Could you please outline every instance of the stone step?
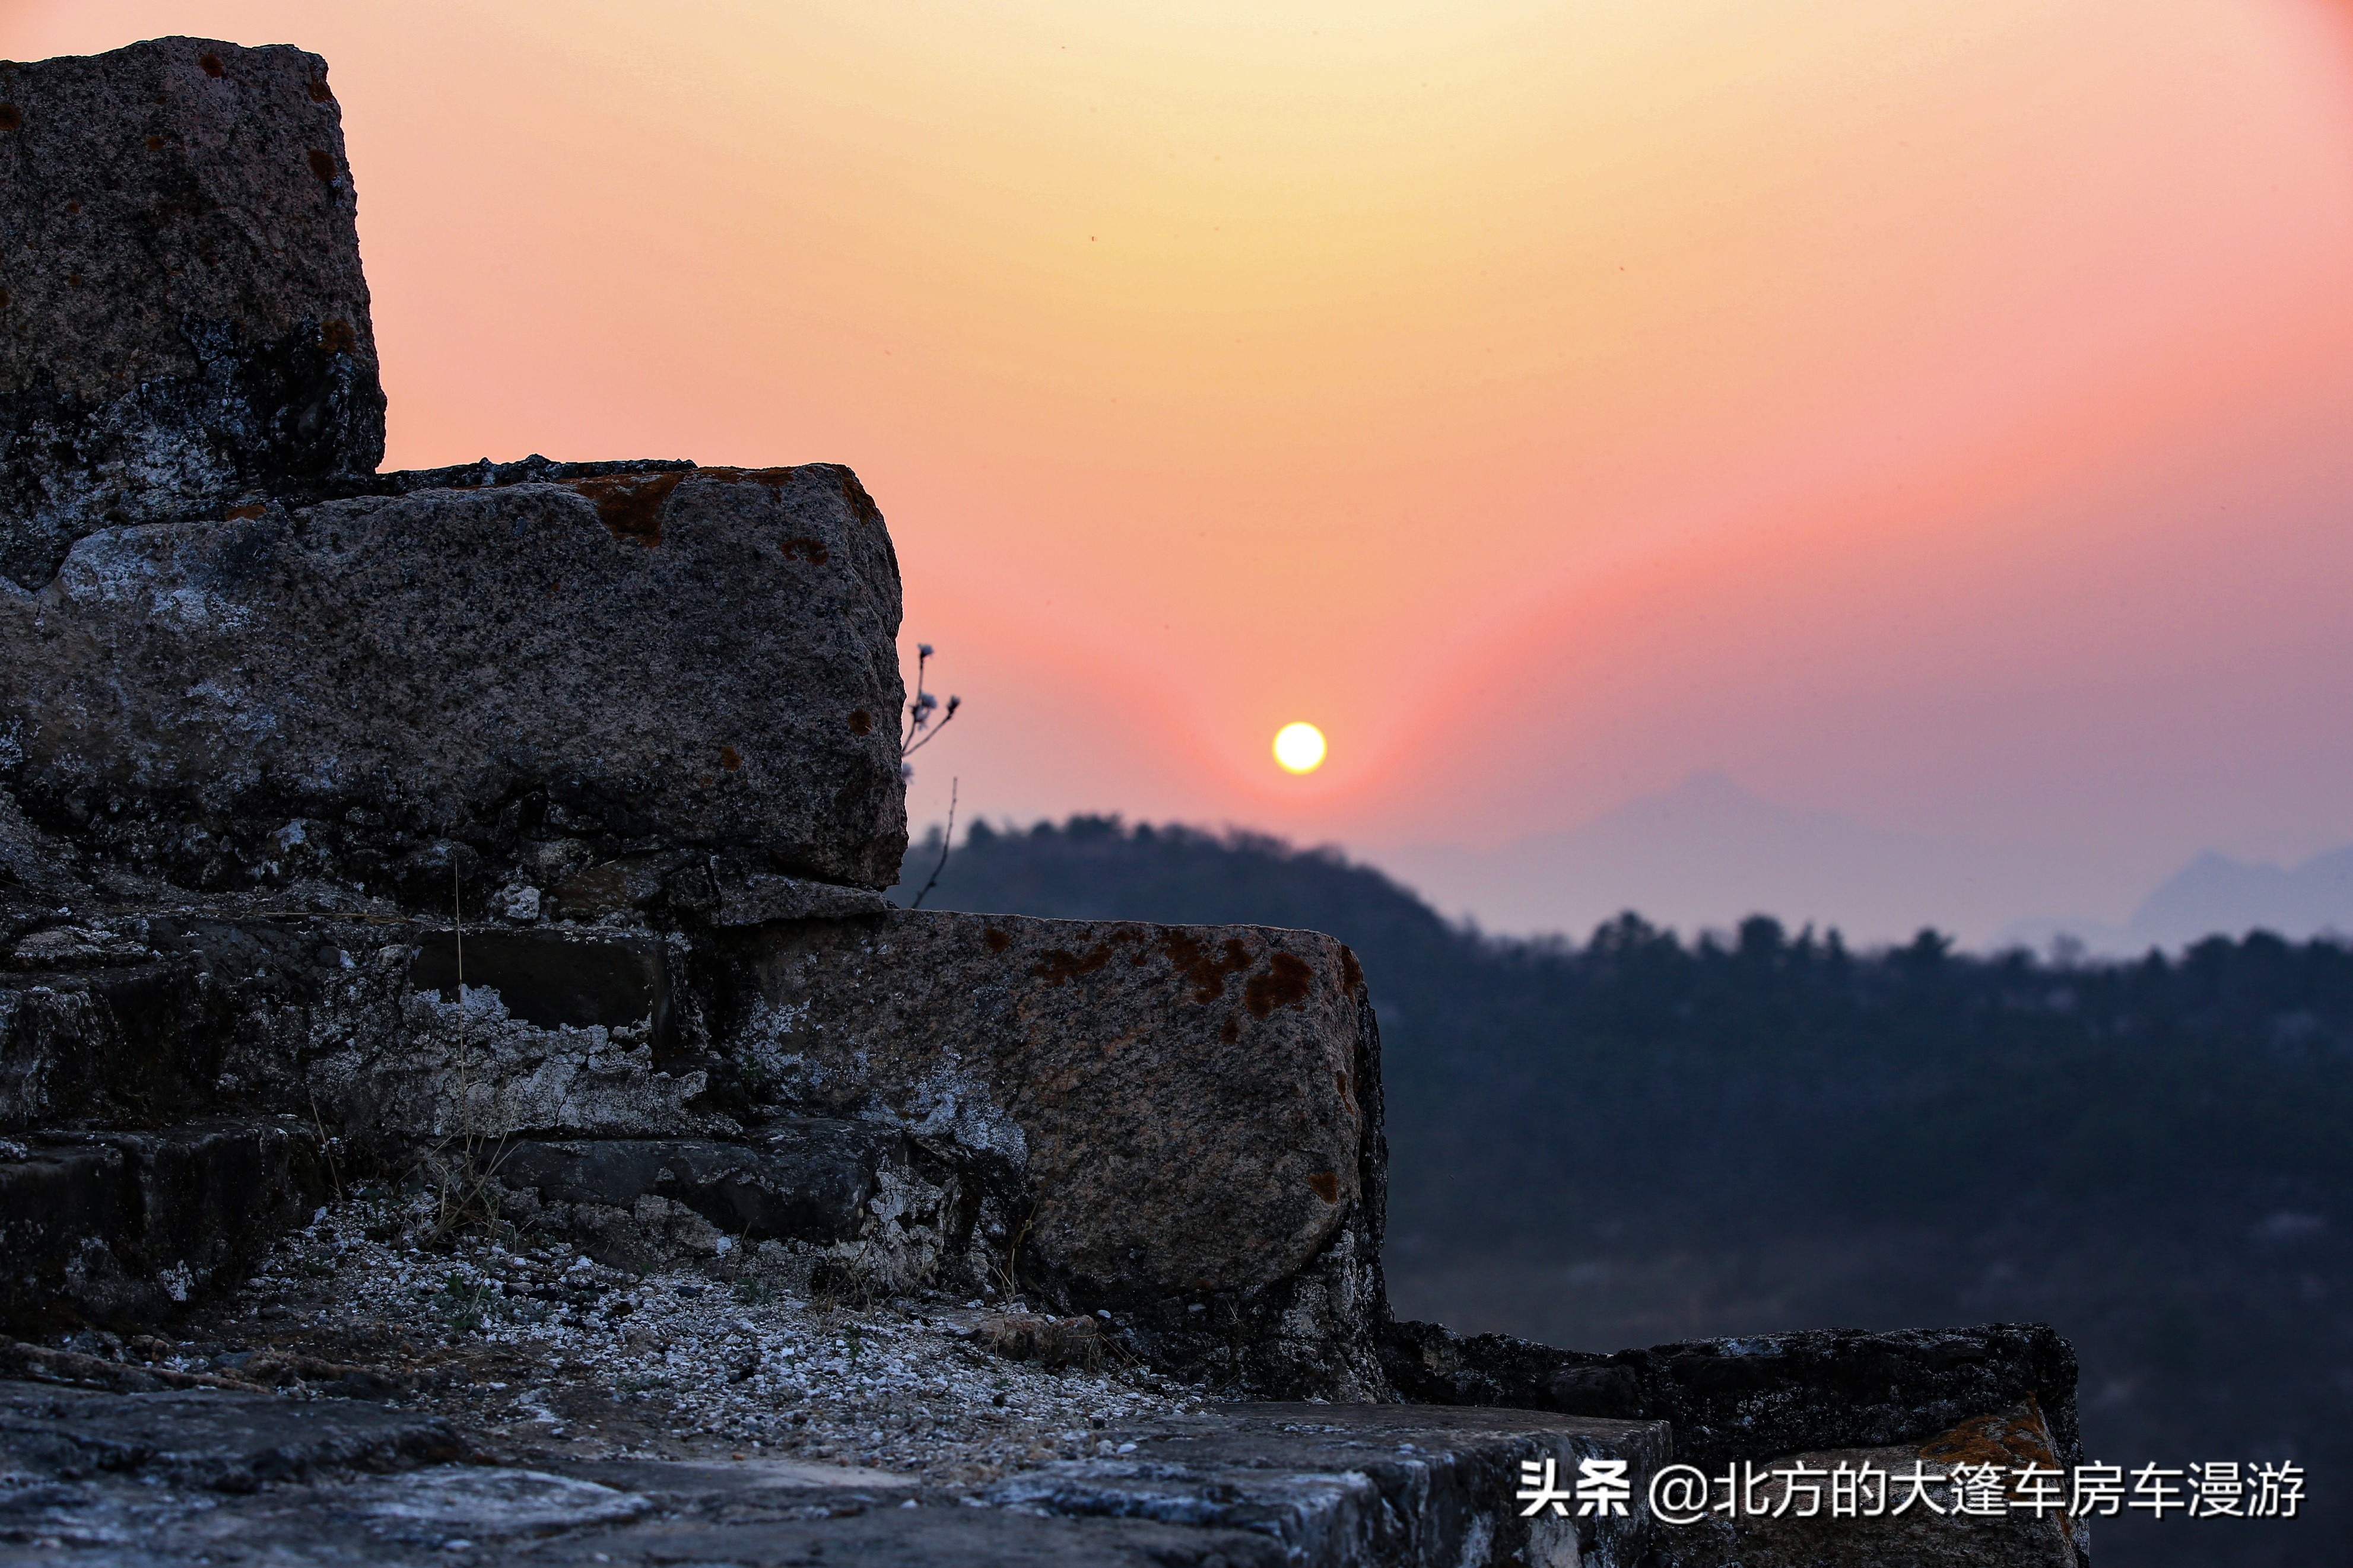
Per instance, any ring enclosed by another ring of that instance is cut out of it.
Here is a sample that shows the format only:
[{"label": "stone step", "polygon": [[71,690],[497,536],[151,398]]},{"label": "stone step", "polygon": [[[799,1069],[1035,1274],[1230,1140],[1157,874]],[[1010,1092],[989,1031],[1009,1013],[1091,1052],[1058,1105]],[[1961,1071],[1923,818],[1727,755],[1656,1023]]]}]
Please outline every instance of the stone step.
[{"label": "stone step", "polygon": [[474,927],[349,914],[229,914],[195,900],[181,908],[52,917],[0,950],[0,1130],[152,1126],[199,1114],[312,1121],[391,1168],[458,1140],[493,1165],[518,1222],[545,1220],[606,1258],[639,1267],[737,1240],[791,1239],[864,1249],[837,1261],[864,1282],[974,1294],[1003,1273],[1054,1312],[1115,1311],[1152,1363],[1278,1397],[1377,1398],[1387,1391],[1372,1337],[1381,1308],[1376,1270],[1384,1175],[1376,1026],[1354,957],[1335,940],[1313,932],[904,911],[703,928],[694,934],[559,924]]},{"label": "stone step", "polygon": [[[1461,1335],[1430,1323],[1394,1322],[1383,1333],[1385,1367],[1407,1397],[1662,1421],[1673,1431],[1674,1459],[1718,1477],[1764,1478],[1738,1513],[1662,1531],[1648,1568],[1742,1568],[1742,1564],[1805,1564],[1811,1568],[1870,1568],[1902,1563],[1971,1564],[1971,1568],[2078,1568],[2089,1554],[2087,1521],[2022,1511],[1977,1517],[1914,1507],[1900,1517],[1835,1518],[1819,1499],[1809,1511],[1801,1491],[1779,1512],[1786,1485],[1768,1479],[1774,1468],[1804,1466],[1825,1477],[1843,1465],[1859,1474],[1869,1465],[1892,1477],[1922,1465],[1940,1477],[1956,1462],[2063,1470],[2081,1462],[2073,1348],[2047,1325],[1994,1324],[1936,1330],[1809,1331],[1666,1344],[1610,1353],[1569,1351],[1500,1335]],[[1732,1489],[1719,1482],[1709,1497],[1721,1502]]]},{"label": "stone step", "polygon": [[[1534,1568],[1632,1567],[1656,1534],[1641,1501],[1669,1446],[1663,1426],[1407,1405],[1275,1405],[1224,1407],[1138,1436],[1131,1457],[1047,1464],[973,1493],[919,1485],[914,1479],[796,1461],[548,1461],[545,1468],[444,1463],[465,1453],[464,1436],[436,1418],[333,1398],[297,1402],[222,1390],[126,1394],[0,1383],[0,1460],[24,1482],[0,1499],[0,1531],[91,1548],[78,1562],[131,1564],[233,1560],[292,1540],[333,1561],[409,1562],[417,1552],[464,1552],[466,1562],[651,1564],[684,1562],[876,1563],[930,1568],[981,1564],[1372,1568],[1516,1563]],[[1584,1459],[1620,1461],[1632,1499],[1626,1514],[1521,1516],[1522,1465],[1548,1459],[1568,1478]]]},{"label": "stone step", "polygon": [[2065,1465],[2083,1458],[2075,1413],[2076,1360],[2070,1343],[2045,1324],[2008,1324],[1898,1331],[1817,1330],[1681,1342],[1609,1353],[1567,1350],[1499,1334],[1461,1335],[1434,1323],[1389,1323],[1382,1335],[1384,1363],[1395,1386],[1408,1397],[1446,1404],[1493,1405],[1672,1424],[1679,1459],[1704,1466],[1819,1449],[1921,1443],[1964,1422],[2029,1405],[2047,1426],[2046,1447]]},{"label": "stone step", "polygon": [[[693,1088],[661,1077],[678,1047],[676,962],[671,941],[654,932],[584,928],[456,930],[431,922],[343,915],[225,913],[194,900],[166,910],[101,909],[50,921],[0,944],[0,1132],[42,1128],[153,1128],[196,1114],[300,1116],[361,1137],[435,1138],[461,1131],[467,1104],[456,1089],[462,1070],[483,1086],[479,1127],[489,1131],[685,1132],[712,1124],[674,1109]],[[461,934],[465,988],[473,1000],[460,1006],[458,991]]]},{"label": "stone step", "polygon": [[736,1243],[797,1242],[839,1249],[845,1261],[887,1229],[927,1228],[942,1240],[954,1226],[958,1185],[952,1171],[923,1156],[902,1130],[885,1125],[817,1118],[788,1118],[751,1131],[741,1142],[685,1139],[519,1140],[492,1147],[483,1158],[500,1190],[502,1215],[534,1234],[567,1237],[600,1262],[639,1270],[686,1254],[712,1256]]},{"label": "stone step", "polygon": [[0,1139],[0,1325],[21,1331],[90,1322],[130,1328],[161,1321],[193,1295],[242,1276],[271,1237],[325,1201],[331,1184],[315,1130],[277,1119],[193,1122],[158,1131],[33,1133]]},{"label": "stone step", "polygon": [[894,881],[906,837],[898,743],[898,573],[880,512],[848,468],[814,464],[754,471],[720,468],[336,500],[290,510],[275,502],[78,539],[40,593],[0,593],[0,728],[13,735],[13,786],[26,816],[121,866],[211,893],[355,884],[418,913],[439,914],[460,891],[468,918],[548,908],[583,918],[657,907],[678,918],[717,911],[724,881],[775,874],[873,890]]},{"label": "stone step", "polygon": [[7,65],[8,134],[0,142],[0,189],[12,249],[8,307],[13,325],[0,369],[0,576],[37,593],[75,542],[99,529],[219,514],[253,490],[371,472],[383,456],[385,407],[355,229],[356,199],[325,60],[288,46],[249,48],[217,40],[169,37],[96,55]]},{"label": "stone step", "polygon": [[69,1479],[93,1472],[205,1493],[246,1495],[267,1484],[305,1481],[324,1472],[391,1470],[464,1458],[470,1448],[445,1418],[353,1399],[292,1400],[259,1394],[209,1389],[128,1394],[26,1382],[0,1382],[0,1454],[17,1473]]}]

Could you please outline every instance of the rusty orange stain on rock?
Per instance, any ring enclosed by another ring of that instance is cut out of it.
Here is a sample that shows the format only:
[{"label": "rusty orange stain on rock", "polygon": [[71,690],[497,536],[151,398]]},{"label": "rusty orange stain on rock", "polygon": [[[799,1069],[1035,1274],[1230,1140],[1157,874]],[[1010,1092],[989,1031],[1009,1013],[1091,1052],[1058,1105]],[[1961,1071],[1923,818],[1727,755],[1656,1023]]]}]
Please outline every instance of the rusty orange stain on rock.
[{"label": "rusty orange stain on rock", "polygon": [[[0,102],[0,131],[14,131],[21,128],[24,121],[21,110],[15,104]],[[150,140],[160,142],[160,137]]]},{"label": "rusty orange stain on rock", "polygon": [[1194,983],[1193,1001],[1204,1005],[1222,995],[1227,976],[1248,970],[1251,957],[1241,940],[1229,938],[1223,944],[1223,956],[1215,956],[1187,931],[1173,929],[1163,932],[1161,949],[1180,974]]},{"label": "rusty orange stain on rock", "polygon": [[992,952],[1001,952],[1007,950],[1011,942],[1010,937],[1001,930],[992,927],[984,929],[984,942]]},{"label": "rusty orange stain on rock", "polygon": [[2002,1412],[1968,1418],[1921,1446],[1917,1451],[1923,1459],[1951,1464],[1994,1464],[2003,1467],[2028,1464],[2056,1468],[2057,1463],[2038,1404],[2031,1393],[2023,1403]]},{"label": "rusty orange stain on rock", "polygon": [[198,56],[197,65],[209,78],[219,79],[225,76],[225,65],[220,57],[214,53],[207,52]]},{"label": "rusty orange stain on rock", "polygon": [[332,100],[332,93],[322,73],[309,83],[306,91],[311,101],[322,104]]},{"label": "rusty orange stain on rock", "polygon": [[849,716],[848,725],[853,734],[862,736],[869,734],[872,731],[872,721],[871,714],[866,710],[854,710]]},{"label": "rusty orange stain on rock", "polygon": [[786,559],[800,558],[813,564],[823,564],[828,560],[829,552],[822,541],[806,536],[786,540],[781,546],[781,552]]},{"label": "rusty orange stain on rock", "polygon": [[1347,989],[1353,992],[1364,984],[1364,975],[1360,963],[1349,947],[1343,943],[1340,949],[1344,984]]},{"label": "rusty orange stain on rock", "polygon": [[879,509],[851,471],[843,468],[839,472],[839,488],[846,502],[856,516],[863,522],[878,525],[882,521]]},{"label": "rusty orange stain on rock", "polygon": [[336,176],[336,164],[333,156],[323,149],[312,148],[307,154],[308,164],[314,175],[322,182],[332,182]]},{"label": "rusty orange stain on rock", "polygon": [[1244,987],[1244,1004],[1254,1017],[1264,1019],[1277,1007],[1301,1003],[1310,994],[1314,973],[1308,964],[1292,954],[1278,952],[1271,957],[1269,973],[1251,976]]},{"label": "rusty orange stain on rock", "polygon": [[234,521],[259,519],[266,514],[266,508],[260,503],[248,503],[228,508],[225,513],[225,521]]},{"label": "rusty orange stain on rock", "polygon": [[1055,986],[1100,969],[1108,963],[1113,951],[1108,943],[1099,943],[1082,956],[1062,949],[1050,950],[1031,970],[1034,975]]},{"label": "rusty orange stain on rock", "polygon": [[1320,1199],[1327,1203],[1336,1203],[1338,1195],[1338,1184],[1335,1172],[1323,1171],[1312,1173],[1308,1179],[1308,1184]]},{"label": "rusty orange stain on rock", "polygon": [[569,487],[596,505],[599,519],[615,537],[634,541],[653,549],[661,543],[660,516],[664,503],[686,476],[685,470],[659,473],[608,475],[569,481]]},{"label": "rusty orange stain on rock", "polygon": [[720,762],[723,769],[732,772],[740,769],[742,763],[741,755],[731,746],[723,745],[720,749]]},{"label": "rusty orange stain on rock", "polygon": [[319,347],[330,353],[347,353],[353,352],[357,344],[356,335],[351,322],[341,319],[332,319],[320,325]]}]

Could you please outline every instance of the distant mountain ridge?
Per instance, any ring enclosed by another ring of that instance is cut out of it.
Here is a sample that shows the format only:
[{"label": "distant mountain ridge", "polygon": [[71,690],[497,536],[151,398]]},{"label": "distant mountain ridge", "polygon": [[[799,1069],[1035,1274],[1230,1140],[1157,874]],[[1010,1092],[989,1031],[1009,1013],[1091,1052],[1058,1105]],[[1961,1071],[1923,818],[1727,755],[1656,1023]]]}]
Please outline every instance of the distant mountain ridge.
[{"label": "distant mountain ridge", "polygon": [[2292,941],[2353,934],[2353,845],[2316,855],[2292,868],[2241,861],[2210,850],[2148,894],[2124,926],[2111,926],[2087,921],[2046,920],[2017,922],[2003,933],[2011,942],[2041,948],[2055,940],[2078,942],[2088,953],[2116,957],[2157,948],[2173,951],[2215,934],[2236,936],[2264,930]]},{"label": "distant mountain ridge", "polygon": [[1579,938],[1628,908],[1688,934],[1705,929],[1728,931],[1752,913],[1768,912],[1791,924],[1838,929],[1857,945],[1902,942],[1926,926],[1954,933],[1968,947],[1986,946],[2028,910],[2082,906],[2084,888],[2097,868],[2037,849],[1985,845],[1964,837],[1886,830],[1836,811],[1788,807],[1747,792],[1722,773],[1704,772],[1667,792],[1639,798],[1575,829],[1523,838],[1486,853],[1440,846],[1409,847],[1366,856],[1451,916],[1472,919],[1484,929],[1519,934],[1556,932]]},{"label": "distant mountain ridge", "polygon": [[[1748,792],[1722,773],[1697,773],[1672,790],[1637,799],[1575,829],[1522,838],[1486,853],[1443,846],[1412,846],[1363,856],[1450,915],[1503,933],[1583,936],[1628,908],[1685,933],[1731,930],[1752,913],[1768,912],[1788,924],[1839,930],[1857,947],[1905,942],[1925,927],[1953,934],[1968,949],[2049,948],[2054,941],[2096,956],[2136,956],[2153,946],[2176,951],[2210,935],[2266,930],[2292,940],[2353,931],[2353,846],[2327,852],[2292,868],[2247,863],[2208,851],[2130,906],[2134,889],[2087,856],[1878,827],[1839,812],[1786,806]],[[2030,911],[2084,908],[2086,903],[2135,910],[2123,924],[2087,916],[2040,916]]]},{"label": "distant mountain ridge", "polygon": [[2353,929],[2353,846],[2316,856],[2292,869],[2267,865],[2250,865],[2209,852],[2159,889],[2138,909],[2130,925],[2135,931],[2171,944],[2219,931],[2236,932],[2257,925],[2294,939]]}]

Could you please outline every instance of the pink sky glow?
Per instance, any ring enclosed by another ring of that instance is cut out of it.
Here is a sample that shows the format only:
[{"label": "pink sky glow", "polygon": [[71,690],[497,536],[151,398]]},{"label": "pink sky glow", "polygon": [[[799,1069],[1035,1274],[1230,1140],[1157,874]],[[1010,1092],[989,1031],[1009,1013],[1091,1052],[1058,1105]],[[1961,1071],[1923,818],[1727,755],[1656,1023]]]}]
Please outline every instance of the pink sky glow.
[{"label": "pink sky glow", "polygon": [[[2292,858],[2353,837],[2353,8],[2310,0],[1629,0],[1285,4],[692,4],[8,0],[0,52],[23,59],[177,33],[305,46],[330,59],[355,173],[396,467],[544,454],[852,464],[884,508],[906,576],[908,624],[967,709],[917,776],[913,816],[936,820],[955,775],[966,812],[1018,820],[1082,809],[1261,827],[1373,855],[1426,843],[1485,848],[1570,827],[1710,769],[1775,802],[2043,857],[2055,879],[2031,896],[2111,916],[2198,849]],[[1306,778],[1278,771],[1268,741],[1294,718],[1325,731],[1331,760]]]}]

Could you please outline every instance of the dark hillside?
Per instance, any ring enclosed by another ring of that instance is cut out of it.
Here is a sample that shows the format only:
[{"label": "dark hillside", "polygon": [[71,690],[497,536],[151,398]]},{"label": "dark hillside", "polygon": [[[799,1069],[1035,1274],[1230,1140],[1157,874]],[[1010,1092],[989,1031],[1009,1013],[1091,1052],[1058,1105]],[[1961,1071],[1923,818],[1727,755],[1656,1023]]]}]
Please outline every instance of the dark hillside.
[{"label": "dark hillside", "polygon": [[2074,1339],[2083,1356],[2085,1438],[2098,1456],[2130,1465],[2295,1457],[2314,1471],[2315,1508],[2305,1521],[2262,1526],[2121,1521],[2102,1533],[2109,1562],[2301,1563],[2353,1560],[2332,1530],[2334,1478],[2353,1474],[2353,1257],[2342,1234],[2353,1213],[2353,951],[2253,934],[2124,965],[2053,966],[2025,954],[1963,955],[1930,931],[1901,949],[1870,953],[1756,916],[1728,938],[1689,941],[1625,915],[1580,943],[1497,941],[1455,928],[1378,872],[1268,839],[1083,818],[1013,834],[979,829],[957,849],[927,906],[1021,913],[1306,926],[1342,936],[1362,957],[1382,1017],[1392,1150],[1391,1283],[1400,1311],[1592,1347],[1815,1325],[2047,1319]]}]

